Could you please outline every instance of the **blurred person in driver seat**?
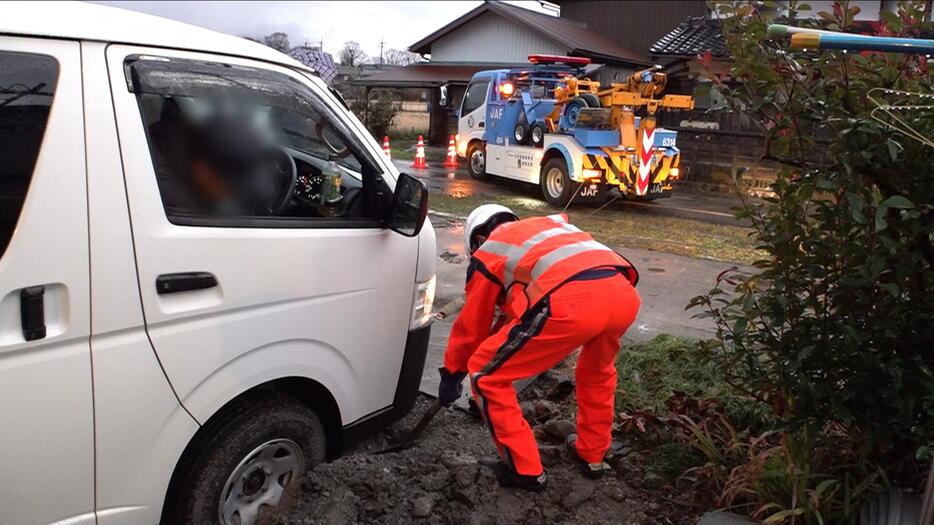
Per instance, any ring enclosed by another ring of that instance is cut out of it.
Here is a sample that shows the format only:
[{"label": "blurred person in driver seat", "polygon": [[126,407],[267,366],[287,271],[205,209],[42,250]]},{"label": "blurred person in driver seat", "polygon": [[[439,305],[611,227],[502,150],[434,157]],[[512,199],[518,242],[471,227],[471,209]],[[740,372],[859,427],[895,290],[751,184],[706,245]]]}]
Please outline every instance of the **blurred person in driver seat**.
[{"label": "blurred person in driver seat", "polygon": [[[635,288],[639,275],[629,261],[569,223],[565,214],[519,219],[509,208],[489,203],[474,210],[466,221],[465,239],[471,258],[467,272],[466,301],[452,328],[441,373],[438,399],[446,406],[460,397],[463,378],[469,374],[472,393],[487,423],[501,460],[495,471],[500,484],[538,492],[546,487],[546,479],[535,438],[520,409],[513,382],[540,374],[556,365],[577,348],[582,348],[576,364],[577,432],[568,436],[565,443],[569,455],[579,462],[585,476],[597,480],[609,469],[603,458],[610,447],[617,377],[615,359],[620,347],[620,339],[637,315],[641,302]],[[499,307],[506,320],[493,326],[495,308]]]},{"label": "blurred person in driver seat", "polygon": [[153,146],[153,156],[158,183],[168,213],[172,215],[270,215],[273,211],[269,207],[285,177],[275,161],[276,148],[267,131],[262,129],[244,109],[232,107],[217,108],[203,119],[187,119],[174,97],[164,97],[159,120],[150,125],[148,129]]}]

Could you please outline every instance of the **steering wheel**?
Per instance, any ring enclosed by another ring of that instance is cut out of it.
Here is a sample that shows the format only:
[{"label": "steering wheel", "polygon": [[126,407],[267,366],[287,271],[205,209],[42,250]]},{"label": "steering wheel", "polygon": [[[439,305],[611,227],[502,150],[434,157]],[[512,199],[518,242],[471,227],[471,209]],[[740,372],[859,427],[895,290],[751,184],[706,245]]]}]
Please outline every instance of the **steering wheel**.
[{"label": "steering wheel", "polygon": [[274,154],[273,167],[274,175],[282,181],[276,193],[271,200],[269,207],[270,215],[280,215],[291,202],[295,192],[298,171],[294,160],[287,150],[281,147],[277,147]]}]

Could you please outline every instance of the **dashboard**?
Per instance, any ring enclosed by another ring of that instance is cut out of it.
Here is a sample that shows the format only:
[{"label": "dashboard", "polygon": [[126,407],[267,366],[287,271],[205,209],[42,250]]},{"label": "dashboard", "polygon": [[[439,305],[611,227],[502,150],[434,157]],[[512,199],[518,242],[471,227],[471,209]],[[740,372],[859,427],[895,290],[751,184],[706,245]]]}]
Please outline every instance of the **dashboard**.
[{"label": "dashboard", "polygon": [[[328,161],[305,153],[295,149],[285,147],[284,149],[294,160],[297,171],[291,209],[286,214],[294,216],[315,216],[326,215],[322,208],[322,200],[321,195],[324,179],[322,172]],[[353,203],[347,201],[351,199],[355,200],[361,193],[363,185],[361,175],[340,165],[342,173],[341,182],[341,201],[340,208],[345,211],[350,209]],[[331,214],[331,209],[326,212]]]}]

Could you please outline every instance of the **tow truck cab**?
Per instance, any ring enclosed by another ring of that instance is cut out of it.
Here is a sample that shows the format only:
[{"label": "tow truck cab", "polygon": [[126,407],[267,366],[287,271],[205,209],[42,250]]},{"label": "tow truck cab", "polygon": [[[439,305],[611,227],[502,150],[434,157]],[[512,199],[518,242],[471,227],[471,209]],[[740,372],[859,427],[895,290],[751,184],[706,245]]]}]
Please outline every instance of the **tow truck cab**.
[{"label": "tow truck cab", "polygon": [[[680,157],[676,144],[676,131],[653,129],[645,145],[645,162],[640,162],[640,150],[623,146],[619,127],[610,125],[610,108],[602,108],[597,95],[585,94],[587,106],[570,108],[556,100],[556,92],[570,79],[583,76],[589,60],[575,57],[555,57],[532,55],[528,67],[491,70],[476,73],[469,84],[463,100],[458,123],[458,156],[466,158],[469,174],[476,178],[494,175],[540,185],[545,199],[553,204],[563,206],[572,199],[576,202],[604,199],[608,189],[618,189],[625,197],[649,200],[670,195],[672,179],[677,177]],[[635,117],[635,126],[638,130],[642,119]],[[573,111],[573,119],[567,117],[569,109]],[[560,118],[555,119],[557,105]]]}]

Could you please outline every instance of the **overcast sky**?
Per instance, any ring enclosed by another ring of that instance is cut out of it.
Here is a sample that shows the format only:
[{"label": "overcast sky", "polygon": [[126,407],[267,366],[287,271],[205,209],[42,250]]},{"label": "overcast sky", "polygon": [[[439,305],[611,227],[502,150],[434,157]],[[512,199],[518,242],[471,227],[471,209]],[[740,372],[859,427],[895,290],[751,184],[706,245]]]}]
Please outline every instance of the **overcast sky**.
[{"label": "overcast sky", "polygon": [[[399,2],[375,1],[264,2],[166,1],[104,1],[96,2],[171,18],[239,36],[260,37],[278,31],[287,33],[293,46],[304,44],[317,45],[323,38],[324,50],[336,54],[346,40],[358,41],[369,56],[378,56],[380,40],[385,40],[385,48],[405,49],[412,44],[480,4],[480,1],[421,1]],[[526,0],[508,2],[533,10],[546,12],[537,1]]]}]

